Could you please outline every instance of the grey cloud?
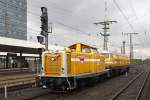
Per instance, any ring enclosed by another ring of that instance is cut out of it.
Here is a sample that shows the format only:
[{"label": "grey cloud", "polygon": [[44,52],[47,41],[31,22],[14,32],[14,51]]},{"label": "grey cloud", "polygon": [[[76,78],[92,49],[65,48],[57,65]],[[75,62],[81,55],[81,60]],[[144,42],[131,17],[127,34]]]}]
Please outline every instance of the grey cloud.
[{"label": "grey cloud", "polygon": [[[33,29],[32,32],[30,28],[35,29],[37,34],[38,30],[40,33],[40,13],[41,15],[40,8],[42,6],[46,6],[48,9],[49,16],[49,20],[54,23],[54,33],[52,34],[56,35],[56,39],[50,39],[48,43],[57,43],[60,45],[69,45],[70,43],[77,42],[87,42],[92,45],[102,46],[103,44],[103,37],[97,38],[97,34],[101,31],[102,33],[102,26],[96,26],[92,23],[98,21],[103,21],[104,19],[104,0],[28,0],[28,32],[29,32],[28,36],[30,36],[34,37],[34,41],[36,41],[35,35]],[[145,45],[147,50],[149,50],[150,46],[149,47],[150,39],[146,38],[146,40],[143,35],[145,34],[145,30],[147,30],[147,37],[149,37],[149,30],[150,32],[149,26],[150,22],[149,17],[149,10],[150,1],[148,0],[143,0],[145,1],[139,0],[116,0],[118,3],[120,7],[125,14],[129,20],[129,22],[133,25],[135,32],[136,32],[140,33],[139,37],[137,36],[135,37],[134,42],[136,44],[141,44],[141,40],[144,45]],[[127,41],[128,45],[129,43],[129,38],[126,36],[122,36],[121,32],[132,32],[132,31],[126,20],[124,18],[113,2],[113,0],[107,0],[108,2],[108,15],[110,20],[116,20],[119,22],[116,24],[114,24],[110,26],[111,35],[109,39],[110,44],[112,44],[116,46],[116,47],[111,47],[113,52],[117,48],[118,51],[121,45],[123,40]],[[136,48],[134,49],[144,49],[143,47],[139,45],[140,46],[135,46]],[[50,36],[50,38],[54,38],[55,37]],[[91,33],[91,36],[87,35]]]}]

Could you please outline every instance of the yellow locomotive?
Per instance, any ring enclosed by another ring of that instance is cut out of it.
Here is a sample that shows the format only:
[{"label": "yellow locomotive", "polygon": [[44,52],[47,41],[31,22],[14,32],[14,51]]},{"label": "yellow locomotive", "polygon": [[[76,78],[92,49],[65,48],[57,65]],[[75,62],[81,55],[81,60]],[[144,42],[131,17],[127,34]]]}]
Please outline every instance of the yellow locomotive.
[{"label": "yellow locomotive", "polygon": [[116,74],[118,71],[118,73],[123,72],[127,72],[129,70],[129,66],[128,66],[130,63],[130,61],[128,57],[124,55],[118,54],[113,53],[108,51],[106,51],[100,54],[104,55],[105,59],[106,68],[110,70],[109,71],[110,73],[108,74]]},{"label": "yellow locomotive", "polygon": [[123,56],[115,55],[111,53],[99,53],[97,50],[97,48],[87,45],[80,43],[76,43],[63,50],[58,51],[47,51],[43,52],[42,57],[42,72],[40,76],[40,81],[43,87],[44,86],[49,87],[49,88],[66,90],[67,89],[73,89],[75,88],[83,82],[87,82],[91,81],[95,79],[99,79],[101,77],[105,77],[106,75],[111,73],[112,75],[112,68],[119,68],[119,70],[125,69],[126,71],[127,67],[121,67],[128,65],[128,58],[127,58]]},{"label": "yellow locomotive", "polygon": [[53,88],[55,89],[59,87],[60,88],[64,90],[65,89],[72,89],[76,88],[78,84],[80,84],[81,81],[79,80],[89,80],[93,78],[94,77],[98,77],[107,73],[108,73],[108,71],[105,67],[105,61],[104,63],[105,57],[98,53],[97,48],[83,44],[79,43],[77,43],[68,47],[67,49],[59,51],[52,52],[48,51],[43,52],[42,57],[42,75],[40,75],[40,80],[42,84],[43,85],[47,87]]}]

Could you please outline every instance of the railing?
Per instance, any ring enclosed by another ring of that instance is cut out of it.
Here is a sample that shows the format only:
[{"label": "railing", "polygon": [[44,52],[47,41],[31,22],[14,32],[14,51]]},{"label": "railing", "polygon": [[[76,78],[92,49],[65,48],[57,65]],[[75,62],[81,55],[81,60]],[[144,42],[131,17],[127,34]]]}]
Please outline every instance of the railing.
[{"label": "railing", "polygon": [[35,84],[36,86],[36,75],[34,74],[35,75],[31,75],[19,76],[11,78],[8,78],[0,79],[0,87],[1,89],[4,88],[5,94],[5,98],[7,98],[7,88],[10,87],[18,86],[22,85],[31,84]]},{"label": "railing", "polygon": [[25,72],[29,71],[29,68],[7,68],[5,69],[0,69],[0,74],[11,72]]}]

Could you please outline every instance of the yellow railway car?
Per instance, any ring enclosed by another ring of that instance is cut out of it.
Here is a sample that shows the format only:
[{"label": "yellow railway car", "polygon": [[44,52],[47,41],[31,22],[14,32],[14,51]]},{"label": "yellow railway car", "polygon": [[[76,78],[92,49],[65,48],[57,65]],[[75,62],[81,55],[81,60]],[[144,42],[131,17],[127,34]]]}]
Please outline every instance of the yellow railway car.
[{"label": "yellow railway car", "polygon": [[105,51],[107,52],[103,52],[102,55],[104,55],[105,59],[106,68],[109,69],[109,70],[111,74],[115,74],[115,72],[121,72],[128,71],[129,70],[129,66],[128,66],[130,63],[129,58],[127,56],[119,54],[111,53],[113,52]]},{"label": "yellow railway car", "polygon": [[42,73],[40,76],[40,81],[43,86],[49,87],[55,89],[59,88],[58,87],[63,90],[69,89],[73,89],[77,87],[77,86],[82,80],[86,80],[86,82],[93,79],[94,78],[98,77],[98,78],[108,73],[108,69],[106,69],[105,63],[104,59],[105,60],[104,56],[100,54],[97,50],[97,48],[87,45],[81,43],[77,43],[70,46],[64,50],[52,52],[53,51],[47,51],[43,52],[42,57]]}]

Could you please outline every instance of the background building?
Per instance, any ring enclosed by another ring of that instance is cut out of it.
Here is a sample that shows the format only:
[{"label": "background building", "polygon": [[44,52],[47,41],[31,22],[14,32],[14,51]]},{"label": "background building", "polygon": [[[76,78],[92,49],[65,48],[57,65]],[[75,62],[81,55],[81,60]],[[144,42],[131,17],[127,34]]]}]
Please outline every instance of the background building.
[{"label": "background building", "polygon": [[0,36],[12,38],[21,39],[23,40],[27,40],[27,0],[0,0]]}]

